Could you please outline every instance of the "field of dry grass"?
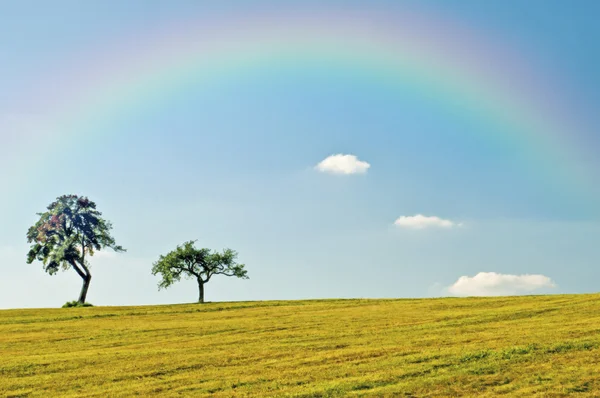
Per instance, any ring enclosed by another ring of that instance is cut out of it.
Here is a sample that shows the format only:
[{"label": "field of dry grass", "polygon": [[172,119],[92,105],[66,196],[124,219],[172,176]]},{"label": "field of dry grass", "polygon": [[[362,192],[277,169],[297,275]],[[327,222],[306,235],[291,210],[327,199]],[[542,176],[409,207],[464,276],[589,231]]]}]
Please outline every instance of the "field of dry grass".
[{"label": "field of dry grass", "polygon": [[348,396],[529,396],[593,396],[600,393],[600,295],[557,295],[551,296],[393,300],[328,300],[222,303],[137,307],[105,307],[0,311],[0,396],[179,396],[248,397],[267,396],[321,397]]}]

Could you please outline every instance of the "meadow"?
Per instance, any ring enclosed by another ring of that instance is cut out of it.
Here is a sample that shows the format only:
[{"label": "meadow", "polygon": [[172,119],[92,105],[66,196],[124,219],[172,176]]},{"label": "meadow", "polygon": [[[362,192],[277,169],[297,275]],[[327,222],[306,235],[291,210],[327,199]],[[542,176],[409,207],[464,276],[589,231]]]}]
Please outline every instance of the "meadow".
[{"label": "meadow", "polygon": [[417,397],[460,396],[593,396],[600,392],[600,294],[513,297],[370,300],[366,299],[211,303],[156,306],[8,310],[0,311],[0,396],[17,397],[107,396],[316,397],[355,396],[413,396]]}]

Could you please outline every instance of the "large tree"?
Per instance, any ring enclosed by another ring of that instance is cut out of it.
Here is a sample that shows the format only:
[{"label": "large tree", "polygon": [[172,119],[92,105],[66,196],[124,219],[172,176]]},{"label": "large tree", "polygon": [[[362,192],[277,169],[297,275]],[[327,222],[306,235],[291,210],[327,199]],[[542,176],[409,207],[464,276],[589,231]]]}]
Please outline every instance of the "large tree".
[{"label": "large tree", "polygon": [[45,271],[53,276],[60,269],[66,270],[73,268],[82,279],[83,283],[78,302],[82,304],[85,302],[91,279],[90,265],[88,259],[96,252],[108,247],[119,253],[126,251],[120,246],[116,245],[115,240],[110,234],[112,227],[111,223],[103,219],[94,202],[85,197],[74,195],[64,195],[59,197],[47,207],[47,211],[43,213],[37,213],[40,217],[36,223],[29,228],[27,235],[28,242],[32,243],[27,258],[27,263],[31,264],[36,259],[42,262]]},{"label": "large tree", "polygon": [[237,252],[230,249],[226,249],[221,252],[213,252],[209,249],[205,248],[198,249],[194,247],[195,241],[189,241],[179,246],[174,250],[165,255],[161,255],[158,261],[153,264],[152,273],[154,275],[160,274],[162,278],[158,285],[159,289],[166,288],[178,281],[180,281],[182,276],[189,279],[196,278],[199,290],[199,303],[204,303],[204,285],[209,282],[214,275],[222,275],[244,279],[248,279],[247,272],[244,268],[245,264],[240,264],[236,262]]}]

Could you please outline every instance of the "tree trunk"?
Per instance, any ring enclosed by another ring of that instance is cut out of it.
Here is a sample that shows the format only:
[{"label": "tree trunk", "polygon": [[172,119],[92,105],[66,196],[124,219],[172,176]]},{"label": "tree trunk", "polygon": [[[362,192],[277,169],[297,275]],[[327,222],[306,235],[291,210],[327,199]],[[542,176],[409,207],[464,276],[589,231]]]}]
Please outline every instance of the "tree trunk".
[{"label": "tree trunk", "polygon": [[87,294],[91,279],[91,274],[89,274],[84,277],[82,277],[83,281],[83,284],[78,301],[80,304],[84,304],[86,299]]},{"label": "tree trunk", "polygon": [[199,298],[198,302],[200,303],[204,303],[204,282],[203,282],[200,280],[198,280],[199,294]]}]

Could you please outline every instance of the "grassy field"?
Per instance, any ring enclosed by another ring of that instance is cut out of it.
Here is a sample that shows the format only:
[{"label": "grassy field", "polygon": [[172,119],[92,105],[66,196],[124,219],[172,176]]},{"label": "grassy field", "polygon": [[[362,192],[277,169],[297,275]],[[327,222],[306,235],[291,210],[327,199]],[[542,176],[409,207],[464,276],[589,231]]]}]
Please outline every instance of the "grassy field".
[{"label": "grassy field", "polygon": [[556,295],[523,297],[403,300],[331,300],[227,303],[137,307],[107,307],[0,311],[0,396],[6,396],[198,396],[295,396],[302,397],[347,396],[525,396],[600,396],[600,295]]}]

